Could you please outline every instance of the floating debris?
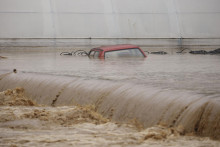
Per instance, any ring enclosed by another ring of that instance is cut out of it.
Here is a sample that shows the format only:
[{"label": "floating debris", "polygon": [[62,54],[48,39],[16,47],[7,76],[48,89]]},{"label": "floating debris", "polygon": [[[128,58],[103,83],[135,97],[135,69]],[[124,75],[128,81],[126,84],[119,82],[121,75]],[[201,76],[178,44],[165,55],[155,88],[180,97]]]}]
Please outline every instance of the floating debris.
[{"label": "floating debris", "polygon": [[162,51],[159,51],[155,52],[151,52],[151,54],[157,54],[164,55],[168,53],[163,51]]},{"label": "floating debris", "polygon": [[195,54],[208,54],[208,52],[204,50],[200,50],[198,51],[191,51],[188,53]]},{"label": "floating debris", "polygon": [[76,51],[68,52],[64,52],[60,53],[60,55],[64,55],[75,56],[88,56],[88,53],[86,51],[82,50],[78,50]]},{"label": "floating debris", "polygon": [[212,51],[208,51],[210,52],[203,50],[195,51],[191,51],[188,53],[195,54],[209,54],[213,55],[216,54],[220,54],[220,48]]},{"label": "floating debris", "polygon": [[7,59],[7,57],[1,56],[0,55],[0,59]]},{"label": "floating debris", "polygon": [[220,48],[209,52],[209,54],[220,54]]}]

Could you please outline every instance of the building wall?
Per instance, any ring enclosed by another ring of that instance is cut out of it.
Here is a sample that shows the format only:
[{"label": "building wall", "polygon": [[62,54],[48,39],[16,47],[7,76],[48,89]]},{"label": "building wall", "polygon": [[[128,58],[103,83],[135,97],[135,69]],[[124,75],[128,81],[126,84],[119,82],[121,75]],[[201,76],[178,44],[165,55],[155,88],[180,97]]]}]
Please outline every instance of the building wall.
[{"label": "building wall", "polygon": [[110,39],[130,39],[134,38],[157,39],[165,38],[169,39],[176,38],[190,38],[194,39],[207,38],[209,43],[212,44],[211,39],[217,39],[214,44],[219,46],[220,42],[220,16],[220,0],[0,0],[0,44],[6,44],[13,40],[7,40],[13,38],[20,39],[24,38],[28,39],[45,38],[62,39],[66,38],[71,39],[77,38],[88,39]]}]

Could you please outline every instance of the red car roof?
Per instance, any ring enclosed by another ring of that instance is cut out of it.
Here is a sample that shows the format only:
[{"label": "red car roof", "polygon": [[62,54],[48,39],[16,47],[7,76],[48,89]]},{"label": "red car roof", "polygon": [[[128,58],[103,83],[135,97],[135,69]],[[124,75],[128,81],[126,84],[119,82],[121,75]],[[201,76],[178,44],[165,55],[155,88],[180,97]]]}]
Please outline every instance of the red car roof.
[{"label": "red car roof", "polygon": [[125,44],[123,45],[118,45],[104,46],[98,47],[98,48],[103,50],[104,51],[109,51],[121,49],[135,48],[139,48],[139,47],[135,45]]}]

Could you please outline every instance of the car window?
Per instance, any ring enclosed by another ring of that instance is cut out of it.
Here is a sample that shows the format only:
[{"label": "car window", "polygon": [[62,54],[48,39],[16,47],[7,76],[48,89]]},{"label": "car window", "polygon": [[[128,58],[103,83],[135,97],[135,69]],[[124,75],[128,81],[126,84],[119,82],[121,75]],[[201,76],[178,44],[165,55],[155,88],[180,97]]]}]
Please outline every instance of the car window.
[{"label": "car window", "polygon": [[96,58],[100,57],[99,56],[100,51],[91,51],[89,55],[89,57]]},{"label": "car window", "polygon": [[101,53],[99,51],[95,51],[94,55],[94,59],[95,58],[99,57],[99,53]]},{"label": "car window", "polygon": [[141,51],[137,48],[133,48],[135,49],[128,49],[118,50],[105,52],[105,58],[118,57],[144,57],[144,56]]},{"label": "car window", "polygon": [[89,54],[89,56],[94,56],[95,52],[96,51],[91,51]]}]

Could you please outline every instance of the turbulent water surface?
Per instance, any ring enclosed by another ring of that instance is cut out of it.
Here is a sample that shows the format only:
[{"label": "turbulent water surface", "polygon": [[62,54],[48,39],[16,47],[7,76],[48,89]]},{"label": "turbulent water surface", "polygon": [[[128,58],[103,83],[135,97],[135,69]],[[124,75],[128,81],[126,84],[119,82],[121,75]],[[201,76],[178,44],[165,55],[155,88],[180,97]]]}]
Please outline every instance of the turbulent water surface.
[{"label": "turbulent water surface", "polygon": [[58,52],[42,52],[44,51],[34,52],[23,51],[17,52],[9,52],[5,53],[2,51],[1,55],[9,58],[6,60],[1,60],[0,65],[0,69],[2,73],[9,72],[15,68],[21,72],[50,74],[55,75],[61,75],[91,79],[100,79],[116,81],[131,82],[129,83],[148,85],[163,88],[173,89],[190,90],[209,95],[220,94],[220,56],[216,55],[192,55],[188,54],[182,55],[149,55],[145,60],[129,59],[111,59],[105,60],[94,59],[92,60],[86,57],[60,56]]},{"label": "turbulent water surface", "polygon": [[[8,57],[0,60],[0,74],[10,73],[14,68],[18,71],[16,74],[12,73],[1,76],[0,87],[2,92],[0,95],[0,127],[1,131],[0,135],[1,145],[6,146],[20,145],[27,146],[34,145],[57,146],[61,145],[68,146],[72,145],[93,146],[101,146],[106,145],[117,146],[144,146],[148,145],[157,146],[220,146],[219,141],[213,141],[207,136],[218,140],[220,137],[220,126],[219,122],[220,118],[220,56],[214,55],[192,55],[188,54],[180,55],[150,55],[145,59],[110,59],[106,60],[92,59],[85,57],[61,56],[55,51],[46,51],[41,50],[37,51],[24,50],[20,51],[4,51],[0,52],[1,56]],[[206,136],[206,137],[196,137],[193,135]],[[14,89],[17,87],[23,87],[20,89]],[[87,106],[81,107],[78,104]],[[28,98],[25,97],[25,91]],[[32,98],[33,102],[28,99]]]}]

